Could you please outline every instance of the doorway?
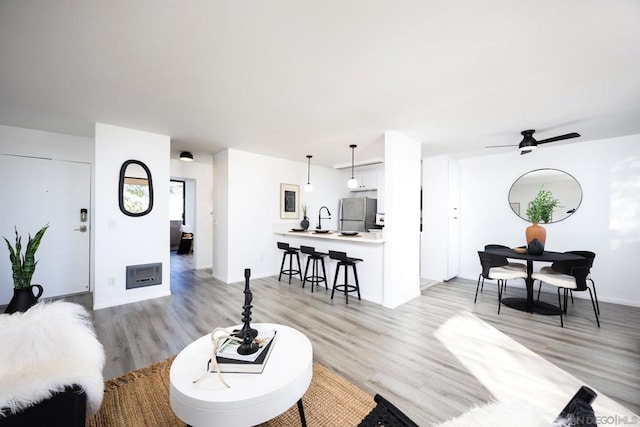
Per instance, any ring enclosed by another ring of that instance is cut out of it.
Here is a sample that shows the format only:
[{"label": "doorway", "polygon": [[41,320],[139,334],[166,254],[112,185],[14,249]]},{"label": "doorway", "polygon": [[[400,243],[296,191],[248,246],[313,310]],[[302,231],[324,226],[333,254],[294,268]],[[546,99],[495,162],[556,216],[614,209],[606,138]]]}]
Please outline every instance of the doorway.
[{"label": "doorway", "polygon": [[185,181],[175,179],[171,179],[170,184],[170,195],[169,199],[170,203],[170,250],[174,252],[178,250],[182,234],[183,226],[185,223]]},{"label": "doorway", "polygon": [[[197,236],[195,221],[195,180],[182,178],[171,178],[170,185],[170,251],[174,251],[180,255],[191,255],[195,249],[194,240]],[[185,237],[189,237],[191,242],[184,242]]]}]

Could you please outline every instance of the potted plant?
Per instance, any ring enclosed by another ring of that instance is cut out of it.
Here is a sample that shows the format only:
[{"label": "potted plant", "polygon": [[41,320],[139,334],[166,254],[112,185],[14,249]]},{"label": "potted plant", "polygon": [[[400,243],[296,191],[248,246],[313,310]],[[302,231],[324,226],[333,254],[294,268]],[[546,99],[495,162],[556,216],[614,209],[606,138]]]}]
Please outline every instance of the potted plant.
[{"label": "potted plant", "polygon": [[[6,243],[9,251],[9,258],[11,263],[14,286],[14,296],[5,310],[5,313],[13,313],[17,311],[24,312],[37,302],[38,298],[42,295],[43,289],[41,285],[31,285],[31,280],[38,262],[35,259],[35,254],[49,225],[47,224],[38,231],[33,238],[29,234],[27,245],[23,255],[21,237],[15,228],[15,246],[12,246],[8,239],[4,237]],[[37,289],[38,293],[34,295],[33,288]]]},{"label": "potted plant", "polygon": [[[543,185],[534,199],[530,203],[526,211],[527,216],[532,225],[526,228],[526,239],[528,247],[535,238],[541,246],[536,252],[542,253],[546,240],[546,229],[538,224],[541,222],[547,223],[551,221],[553,210],[557,207],[561,207],[559,200],[555,198],[550,190],[545,190]],[[529,250],[530,254],[533,251]]]},{"label": "potted plant", "polygon": [[303,219],[300,224],[303,229],[307,230],[310,224],[309,222],[308,213],[309,205],[307,204],[303,204],[301,208],[302,208]]}]

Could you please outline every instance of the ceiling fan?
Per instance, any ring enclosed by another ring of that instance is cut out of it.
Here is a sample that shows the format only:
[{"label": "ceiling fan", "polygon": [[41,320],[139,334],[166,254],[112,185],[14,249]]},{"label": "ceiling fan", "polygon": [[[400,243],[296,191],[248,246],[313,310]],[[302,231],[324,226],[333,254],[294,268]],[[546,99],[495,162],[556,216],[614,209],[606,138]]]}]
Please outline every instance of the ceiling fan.
[{"label": "ceiling fan", "polygon": [[[523,135],[523,139],[518,145],[521,155],[527,154],[534,150],[540,144],[559,141],[562,140],[569,139],[582,136],[579,134],[574,132],[542,140],[536,140],[533,136],[535,130],[526,130],[521,132],[521,135]],[[515,143],[510,145],[505,145],[487,146],[486,148],[506,147],[511,146],[515,146]]]}]

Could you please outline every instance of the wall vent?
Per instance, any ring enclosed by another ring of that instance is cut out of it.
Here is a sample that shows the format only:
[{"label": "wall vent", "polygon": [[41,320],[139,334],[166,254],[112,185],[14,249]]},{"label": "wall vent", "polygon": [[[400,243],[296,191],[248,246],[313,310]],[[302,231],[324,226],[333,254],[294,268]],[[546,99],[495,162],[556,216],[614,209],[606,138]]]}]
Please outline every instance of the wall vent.
[{"label": "wall vent", "polygon": [[162,263],[152,263],[150,264],[132,265],[126,267],[126,289],[129,289],[162,284]]}]

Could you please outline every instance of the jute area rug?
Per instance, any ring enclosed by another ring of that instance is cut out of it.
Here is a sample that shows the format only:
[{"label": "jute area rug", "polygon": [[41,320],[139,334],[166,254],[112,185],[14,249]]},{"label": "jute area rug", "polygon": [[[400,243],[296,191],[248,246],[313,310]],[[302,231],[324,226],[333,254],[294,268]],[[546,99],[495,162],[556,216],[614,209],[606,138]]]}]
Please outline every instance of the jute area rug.
[{"label": "jute area rug", "polygon": [[[144,426],[165,427],[184,427],[185,423],[178,419],[171,410],[169,399],[169,370],[175,356],[163,361],[110,380],[105,383],[105,394],[100,411],[87,421],[86,427],[140,427]],[[314,361],[313,368],[313,377],[309,388],[303,397],[304,410],[308,426],[356,426],[376,405],[371,396],[348,381]],[[262,427],[301,426],[297,405],[293,405],[289,410],[277,417],[261,425]]]}]

